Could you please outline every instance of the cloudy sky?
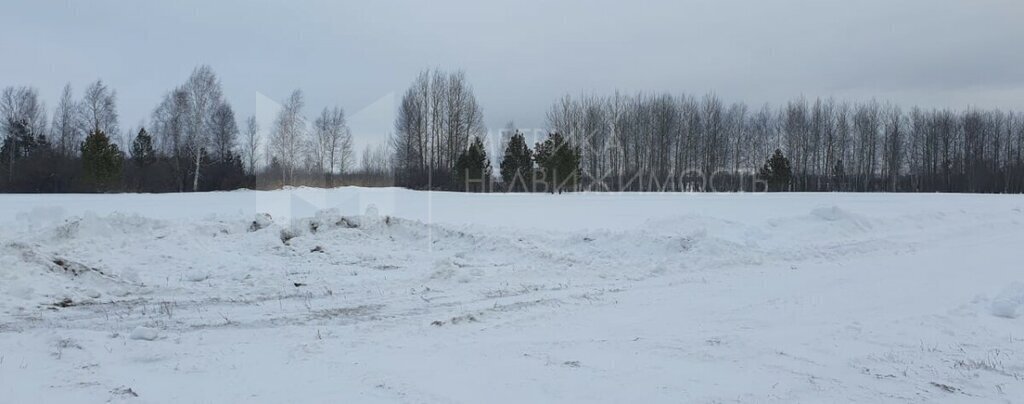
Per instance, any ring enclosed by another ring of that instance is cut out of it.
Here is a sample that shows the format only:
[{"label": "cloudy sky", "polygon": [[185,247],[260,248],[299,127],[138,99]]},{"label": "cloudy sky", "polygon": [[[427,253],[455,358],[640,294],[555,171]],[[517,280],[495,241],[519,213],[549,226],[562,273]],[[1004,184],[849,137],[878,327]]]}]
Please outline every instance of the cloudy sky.
[{"label": "cloudy sky", "polygon": [[13,0],[3,4],[0,23],[0,86],[31,85],[39,89],[51,109],[66,81],[79,93],[88,82],[101,78],[118,90],[122,128],[143,123],[164,93],[184,81],[195,65],[210,64],[219,75],[239,117],[255,114],[269,126],[275,102],[299,87],[306,93],[308,116],[331,104],[344,107],[361,144],[381,138],[391,129],[394,103],[420,70],[430,67],[465,70],[484,110],[486,125],[496,130],[512,119],[521,127],[543,127],[545,110],[562,94],[649,91],[702,94],[713,90],[728,101],[744,101],[750,104],[779,103],[799,95],[857,100],[871,98],[932,107],[980,106],[1024,110],[1024,2],[1017,0],[792,1],[738,0],[680,1],[529,0],[463,1],[288,1],[246,0],[85,1]]}]

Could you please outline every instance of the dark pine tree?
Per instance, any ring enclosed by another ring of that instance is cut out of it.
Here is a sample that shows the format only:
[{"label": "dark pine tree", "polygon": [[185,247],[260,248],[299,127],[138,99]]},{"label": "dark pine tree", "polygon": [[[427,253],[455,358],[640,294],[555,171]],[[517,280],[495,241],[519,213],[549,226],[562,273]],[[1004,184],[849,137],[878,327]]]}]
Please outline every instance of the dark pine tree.
[{"label": "dark pine tree", "polygon": [[21,192],[60,192],[66,184],[66,178],[70,176],[63,164],[64,160],[56,151],[46,137],[38,134],[34,139],[30,150],[18,163],[18,168],[20,188]]},{"label": "dark pine tree", "polygon": [[461,153],[457,160],[454,168],[455,186],[457,190],[462,190],[468,192],[478,192],[487,190],[492,173],[492,169],[483,144],[479,137],[474,137],[469,148]]},{"label": "dark pine tree", "polygon": [[126,182],[135,188],[136,191],[150,192],[154,190],[153,178],[154,176],[154,165],[158,159],[157,155],[153,147],[153,139],[143,127],[131,143],[131,160],[135,169],[125,172]]},{"label": "dark pine tree", "polygon": [[83,169],[86,180],[90,182],[96,191],[105,191],[110,189],[121,174],[123,155],[116,145],[111,143],[107,135],[102,130],[93,130],[86,138],[81,147]]},{"label": "dark pine tree", "polygon": [[242,162],[242,158],[233,152],[227,151],[205,171],[204,178],[201,185],[203,190],[229,190],[241,188],[246,185],[246,176]]},{"label": "dark pine tree", "polygon": [[573,145],[558,132],[553,132],[544,142],[535,144],[535,160],[542,171],[544,180],[548,182],[547,190],[553,193],[571,190],[575,188],[579,180],[579,169],[581,157],[580,149]]},{"label": "dark pine tree", "polygon": [[500,165],[500,172],[505,189],[509,191],[528,191],[532,182],[531,180],[533,173],[533,153],[526,143],[524,134],[517,131],[511,138],[504,152],[503,160]]},{"label": "dark pine tree", "polygon": [[133,163],[140,168],[147,168],[156,162],[157,156],[153,146],[153,139],[143,127],[133,141],[131,153]]},{"label": "dark pine tree", "polygon": [[31,128],[25,120],[10,122],[7,126],[8,135],[0,146],[0,164],[4,175],[0,179],[0,191],[13,192],[59,192],[63,190],[68,178],[74,175],[61,162],[47,138],[41,134],[34,134]]},{"label": "dark pine tree", "polygon": [[0,146],[0,160],[6,169],[7,179],[9,183],[13,183],[16,175],[16,163],[21,159],[26,157],[31,154],[36,145],[36,139],[33,135],[27,122],[21,120],[9,122],[8,127],[9,136],[5,137],[2,146]]},{"label": "dark pine tree", "polygon": [[763,180],[767,182],[769,191],[784,191],[788,188],[792,175],[791,167],[789,159],[785,157],[780,149],[776,149],[773,154],[766,162],[759,172],[759,177]]}]

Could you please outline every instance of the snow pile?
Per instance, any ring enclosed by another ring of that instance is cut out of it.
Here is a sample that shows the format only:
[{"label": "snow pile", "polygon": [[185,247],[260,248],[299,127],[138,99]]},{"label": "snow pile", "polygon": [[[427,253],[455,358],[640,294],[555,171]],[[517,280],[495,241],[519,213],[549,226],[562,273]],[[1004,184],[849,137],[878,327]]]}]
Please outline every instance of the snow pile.
[{"label": "snow pile", "polygon": [[138,326],[133,330],[129,336],[129,339],[134,340],[138,340],[151,341],[156,340],[159,336],[159,330],[153,328],[142,326]]},{"label": "snow pile", "polygon": [[257,231],[266,228],[270,226],[274,223],[271,215],[267,213],[258,213],[250,225],[249,231]]},{"label": "snow pile", "polygon": [[34,308],[43,307],[64,307],[89,302],[94,302],[107,295],[114,296],[125,296],[130,284],[106,273],[102,269],[86,265],[80,262],[66,258],[62,255],[46,252],[38,245],[19,242],[10,242],[0,247],[0,313],[23,313]]}]

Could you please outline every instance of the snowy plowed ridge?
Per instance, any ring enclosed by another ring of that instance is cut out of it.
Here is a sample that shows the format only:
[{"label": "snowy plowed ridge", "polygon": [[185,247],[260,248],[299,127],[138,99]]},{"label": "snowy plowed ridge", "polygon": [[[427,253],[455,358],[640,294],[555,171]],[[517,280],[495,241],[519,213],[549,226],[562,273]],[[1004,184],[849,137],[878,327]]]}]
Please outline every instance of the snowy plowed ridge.
[{"label": "snowy plowed ridge", "polygon": [[1024,396],[1024,197],[991,195],[797,194],[649,194],[475,195],[383,189],[344,188],[172,195],[0,195],[0,402],[835,402],[1019,402]]}]

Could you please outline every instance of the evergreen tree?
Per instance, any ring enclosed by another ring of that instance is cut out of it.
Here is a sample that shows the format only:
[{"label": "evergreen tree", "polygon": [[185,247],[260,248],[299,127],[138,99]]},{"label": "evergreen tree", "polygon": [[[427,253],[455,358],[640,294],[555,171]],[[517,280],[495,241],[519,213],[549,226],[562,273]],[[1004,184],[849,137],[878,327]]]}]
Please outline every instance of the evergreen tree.
[{"label": "evergreen tree", "polygon": [[2,146],[0,146],[0,161],[5,169],[7,186],[10,187],[15,183],[17,177],[20,173],[16,175],[16,167],[18,161],[30,155],[35,147],[35,140],[28,122],[23,120],[9,120],[5,124],[5,130],[8,134],[4,139]]},{"label": "evergreen tree", "polygon": [[133,162],[140,168],[145,168],[155,163],[157,158],[156,153],[153,147],[153,139],[143,127],[133,141],[131,153]]},{"label": "evergreen tree", "polygon": [[52,146],[48,139],[44,135],[40,134],[35,138],[33,146],[33,152],[45,151],[49,151]]},{"label": "evergreen tree", "polygon": [[60,192],[62,180],[69,176],[65,169],[61,165],[47,137],[42,134],[35,134],[30,125],[24,120],[9,120],[6,129],[8,135],[0,146],[0,163],[4,172],[0,179],[0,191],[9,192]]},{"label": "evergreen tree", "polygon": [[539,168],[543,171],[544,179],[550,183],[549,191],[553,193],[575,188],[579,180],[579,171],[581,156],[580,148],[573,145],[558,132],[554,132],[543,142],[535,145],[535,159]]},{"label": "evergreen tree", "polygon": [[36,140],[36,145],[30,155],[18,161],[16,181],[9,190],[16,192],[47,192],[52,193],[65,191],[68,180],[73,174],[67,167],[67,160],[62,159],[55,151],[46,138],[39,136]]},{"label": "evergreen tree", "polygon": [[201,189],[205,191],[218,190],[230,190],[239,188],[244,186],[246,181],[246,176],[240,155],[230,151],[228,151],[216,161],[207,168],[204,175],[201,179]]},{"label": "evergreen tree", "polygon": [[456,162],[454,169],[455,173],[456,189],[461,189],[467,191],[484,191],[490,183],[490,178],[492,174],[492,169],[483,144],[479,137],[474,137],[470,147],[461,153]]},{"label": "evergreen tree", "polygon": [[38,137],[34,136],[27,122],[19,120],[9,123],[8,128],[9,135],[5,138],[0,151],[0,159],[3,163],[10,164],[31,154],[37,144],[37,139],[44,139],[41,135]]},{"label": "evergreen tree", "polygon": [[759,175],[761,179],[767,182],[770,191],[785,191],[790,183],[792,173],[789,159],[785,157],[780,149],[776,149],[773,155],[769,158],[761,169]]},{"label": "evergreen tree", "polygon": [[83,167],[86,178],[94,184],[97,190],[107,190],[121,173],[123,156],[117,146],[111,142],[108,136],[101,130],[94,130],[87,137],[81,147]]},{"label": "evergreen tree", "polygon": [[159,170],[154,167],[158,157],[153,147],[153,137],[142,127],[131,143],[131,160],[135,170],[127,170],[124,174],[126,183],[131,185],[136,191],[149,192],[153,191],[156,180],[153,177],[159,176]]},{"label": "evergreen tree", "polygon": [[518,188],[524,191],[529,190],[533,171],[533,153],[526,143],[524,134],[517,131],[511,138],[504,152],[504,156],[500,166],[500,173],[504,184],[507,190],[514,190]]}]

